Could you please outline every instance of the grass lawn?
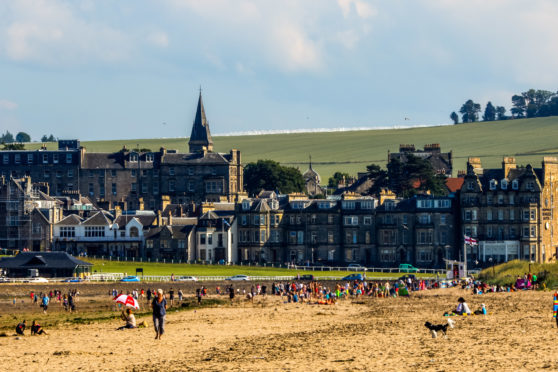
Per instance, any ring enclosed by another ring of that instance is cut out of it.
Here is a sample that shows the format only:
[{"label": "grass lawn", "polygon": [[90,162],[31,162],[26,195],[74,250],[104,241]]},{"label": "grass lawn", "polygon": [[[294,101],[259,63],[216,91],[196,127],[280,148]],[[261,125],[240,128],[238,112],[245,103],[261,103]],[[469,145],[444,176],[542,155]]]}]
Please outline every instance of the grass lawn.
[{"label": "grass lawn", "polygon": [[[398,152],[400,144],[414,144],[421,149],[426,144],[439,143],[444,151],[453,151],[454,177],[458,170],[465,170],[467,158],[471,156],[480,157],[485,168],[501,166],[502,156],[515,156],[518,164],[540,166],[543,156],[558,156],[558,145],[555,140],[558,136],[558,117],[513,120],[418,128],[315,133],[279,134],[244,136],[214,136],[215,151],[228,152],[234,147],[242,152],[242,160],[244,164],[261,159],[271,159],[286,165],[296,166],[303,172],[307,169],[309,155],[312,155],[313,167],[321,176],[324,184],[335,171],[342,171],[355,175],[360,171],[365,171],[367,165],[375,163],[385,167],[387,160],[387,151]],[[187,138],[165,138],[163,139],[130,139],[103,141],[82,141],[88,152],[108,152],[119,151],[124,144],[129,148],[140,147],[158,151],[160,147],[187,152]],[[39,143],[26,144],[27,149],[35,149],[39,147]],[[48,149],[57,149],[57,143],[48,143]]]},{"label": "grass lawn", "polygon": [[486,280],[490,283],[502,285],[510,285],[515,284],[517,277],[530,272],[533,274],[537,274],[541,280],[545,283],[548,288],[558,288],[558,263],[549,263],[543,264],[535,263],[529,264],[529,261],[518,260],[514,260],[509,262],[485,269],[480,273],[480,277]]},{"label": "grass lawn", "polygon": [[[318,271],[319,267],[314,271],[295,270],[282,268],[278,268],[255,266],[238,266],[183,264],[132,262],[112,261],[86,258],[85,260],[94,264],[92,271],[108,273],[126,273],[129,275],[135,275],[136,268],[143,268],[145,275],[155,275],[168,276],[172,274],[176,276],[184,275],[201,276],[230,276],[238,274],[253,276],[296,276],[298,273],[303,274],[312,274],[317,277],[324,276],[330,276],[343,277],[351,273],[346,271]],[[399,273],[374,273],[368,272],[366,276],[373,277],[390,277],[404,275]],[[418,276],[425,277],[432,277],[432,274],[418,274]]]}]

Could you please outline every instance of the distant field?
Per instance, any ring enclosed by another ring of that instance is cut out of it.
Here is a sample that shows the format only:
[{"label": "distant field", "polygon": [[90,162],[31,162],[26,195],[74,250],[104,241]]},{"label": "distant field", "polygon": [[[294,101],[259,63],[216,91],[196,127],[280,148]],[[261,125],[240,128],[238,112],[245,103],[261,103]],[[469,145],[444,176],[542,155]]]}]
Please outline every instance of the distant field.
[{"label": "distant field", "polygon": [[[143,268],[145,275],[154,275],[169,276],[173,274],[176,276],[184,275],[199,276],[230,276],[240,274],[252,276],[296,276],[298,273],[303,274],[312,274],[317,277],[322,276],[334,276],[343,277],[351,273],[346,271],[314,271],[294,270],[266,267],[247,266],[198,265],[190,264],[181,264],[134,262],[121,262],[86,258],[85,260],[94,264],[92,271],[111,273],[126,273],[129,275],[135,275],[136,268]],[[397,273],[370,273],[367,275],[377,277],[384,276],[386,277],[404,275]],[[419,274],[419,276],[433,276],[431,275]]]},{"label": "distant field", "polygon": [[[421,149],[424,144],[439,143],[442,147],[442,151],[453,151],[455,173],[465,169],[467,157],[472,156],[480,157],[484,167],[501,167],[502,156],[516,156],[518,164],[540,166],[543,156],[558,156],[558,117],[515,120],[408,129],[398,129],[340,132],[262,135],[252,136],[234,136],[214,137],[215,149],[220,152],[228,152],[232,147],[241,150],[243,164],[260,159],[272,159],[287,165],[297,166],[303,171],[307,169],[308,159],[312,155],[314,169],[319,172],[324,182],[336,171],[342,171],[354,174],[365,169],[366,165],[376,163],[385,167],[388,151],[397,152],[400,144],[414,144]],[[124,144],[129,148],[148,148],[155,151],[162,147],[187,152],[187,138],[169,138],[167,139],[140,139],[82,142],[89,152],[109,152],[119,150]],[[39,144],[32,144],[27,148],[38,148]],[[49,148],[55,148],[56,144],[49,144]]]}]

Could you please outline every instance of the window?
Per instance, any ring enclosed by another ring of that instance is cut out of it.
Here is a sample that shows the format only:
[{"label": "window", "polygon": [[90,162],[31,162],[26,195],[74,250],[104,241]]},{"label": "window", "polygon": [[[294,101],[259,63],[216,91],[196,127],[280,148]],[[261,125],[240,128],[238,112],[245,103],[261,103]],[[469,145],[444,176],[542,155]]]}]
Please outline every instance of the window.
[{"label": "window", "polygon": [[330,214],[328,216],[328,224],[333,224],[334,222],[334,215]]},{"label": "window", "polygon": [[55,153],[54,155],[53,153],[53,163],[55,164],[59,163],[59,154]]},{"label": "window", "polygon": [[153,177],[159,177],[159,169],[153,169]]},{"label": "window", "polygon": [[148,171],[144,169],[143,171],[142,169],[142,177],[147,177],[148,175]]},{"label": "window", "polygon": [[74,170],[72,169],[68,169],[67,174],[68,177],[72,178],[74,175]]},{"label": "window", "polygon": [[105,227],[103,226],[86,226],[85,229],[85,237],[104,237],[105,235]]},{"label": "window", "polygon": [[61,178],[62,176],[62,172],[58,170],[56,172],[56,176],[57,178]]},{"label": "window", "polygon": [[99,187],[99,195],[102,197],[106,196],[105,195],[105,186],[104,184],[100,184]]},{"label": "window", "polygon": [[372,217],[370,216],[364,216],[363,219],[363,224],[366,225],[371,225],[372,223]]},{"label": "window", "polygon": [[495,190],[497,186],[497,181],[493,179],[491,180],[490,181],[489,186],[490,190]]},{"label": "window", "polygon": [[298,231],[297,234],[297,244],[304,244],[304,232],[302,231]]},{"label": "window", "polygon": [[28,164],[32,164],[34,160],[34,155],[32,154],[27,154],[27,162]]},{"label": "window", "polygon": [[178,240],[178,248],[181,249],[185,249],[186,247],[186,241],[184,240]]},{"label": "window", "polygon": [[530,229],[530,237],[534,238],[535,236],[536,238],[536,226],[531,226]]},{"label": "window", "polygon": [[432,261],[433,256],[432,251],[431,249],[419,249],[417,253],[417,261],[428,262]]},{"label": "window", "polygon": [[333,231],[328,231],[328,243],[330,244],[334,244],[334,235]]},{"label": "window", "polygon": [[111,170],[111,177],[116,177],[117,175],[117,174],[116,170]]},{"label": "window", "polygon": [[262,242],[262,243],[266,241],[266,232],[265,230],[261,230],[260,233],[260,242]]},{"label": "window", "polygon": [[493,196],[491,195],[487,195],[487,203],[488,205],[492,205],[493,203]]},{"label": "window", "polygon": [[131,162],[138,162],[138,154],[136,153],[130,153],[129,160]]},{"label": "window", "polygon": [[493,230],[492,226],[488,226],[486,232],[488,238],[492,238],[493,236]]},{"label": "window", "polygon": [[188,175],[193,176],[194,174],[194,169],[193,167],[189,167],[188,170]]},{"label": "window", "polygon": [[417,243],[420,244],[432,244],[432,235],[433,237],[432,231],[418,231],[417,234]]},{"label": "window", "polygon": [[153,240],[146,240],[146,248],[149,249],[153,249]]},{"label": "window", "polygon": [[487,220],[490,221],[492,220],[492,211],[493,210],[489,209],[487,211]]},{"label": "window", "polygon": [[312,214],[310,218],[310,223],[312,224],[316,224],[316,222],[317,218],[315,214]]},{"label": "window", "polygon": [[213,244],[212,239],[212,235],[213,234],[209,233],[207,235],[207,243],[208,245],[212,245]]},{"label": "window", "polygon": [[318,241],[318,236],[316,231],[312,231],[310,235],[310,241],[312,244],[316,244]]},{"label": "window", "polygon": [[9,164],[9,156],[8,154],[4,154],[3,157],[3,164]]},{"label": "window", "polygon": [[43,164],[47,164],[48,162],[48,154],[43,154],[42,159]]},{"label": "window", "polygon": [[42,230],[42,226],[41,225],[37,223],[33,223],[32,226],[32,233],[35,234],[41,234]]},{"label": "window", "polygon": [[60,237],[75,237],[75,227],[71,226],[61,226],[60,229]]},{"label": "window", "polygon": [[16,164],[20,164],[21,162],[21,154],[17,153],[14,156],[14,163]]},{"label": "window", "polygon": [[153,183],[152,185],[153,189],[153,193],[154,195],[158,195],[159,193],[159,184],[157,183]]},{"label": "window", "polygon": [[507,190],[508,186],[508,180],[504,179],[502,179],[501,182],[501,189],[503,190]]},{"label": "window", "polygon": [[169,192],[174,192],[175,190],[175,182],[174,180],[170,180],[169,183]]},{"label": "window", "polygon": [[529,236],[529,227],[524,227],[523,230],[523,236],[524,238],[528,238]]},{"label": "window", "polygon": [[528,210],[524,210],[523,213],[523,221],[529,221],[530,213],[530,211]]},{"label": "window", "polygon": [[447,244],[447,233],[446,231],[442,231],[440,234],[440,244]]},{"label": "window", "polygon": [[175,168],[173,167],[169,167],[169,175],[174,176],[175,174]]},{"label": "window", "polygon": [[136,177],[137,175],[137,171],[134,169],[132,169],[131,172],[131,177]]},{"label": "window", "polygon": [[270,239],[272,243],[279,243],[280,241],[279,236],[279,231],[277,230],[271,230],[270,234]]},{"label": "window", "polygon": [[519,189],[519,185],[518,180],[513,180],[512,183],[512,188],[513,190],[517,190]]},{"label": "window", "polygon": [[504,220],[504,211],[503,209],[499,209],[498,212],[498,220],[500,221]]},{"label": "window", "polygon": [[392,245],[396,244],[396,235],[394,230],[382,230],[381,233],[381,238],[382,244],[388,245]]},{"label": "window", "polygon": [[373,209],[374,204],[373,201],[361,201],[360,205],[361,207],[361,209]]},{"label": "window", "polygon": [[475,183],[473,182],[469,182],[467,185],[467,190],[470,191],[474,191],[475,189]]},{"label": "window", "polygon": [[384,248],[380,249],[380,260],[384,262],[394,262],[395,260],[395,249],[393,248]]},{"label": "window", "polygon": [[344,224],[345,226],[350,225],[358,225],[358,216],[345,216],[344,219]]},{"label": "window", "polygon": [[512,194],[511,193],[508,197],[509,203],[510,205],[514,205],[514,195]]},{"label": "window", "polygon": [[200,234],[200,243],[201,245],[205,245],[206,243],[206,234]]},{"label": "window", "polygon": [[260,224],[259,219],[259,215],[254,215],[253,218],[253,225],[258,225]]},{"label": "window", "polygon": [[67,155],[66,153],[66,162],[67,164],[71,164],[72,162],[72,158],[73,158],[72,154],[68,153]]},{"label": "window", "polygon": [[419,215],[419,223],[422,224],[430,224],[431,222],[431,215],[429,214],[423,214]]},{"label": "window", "polygon": [[350,209],[355,209],[355,202],[353,201],[342,201],[342,209],[347,209],[352,210]]},{"label": "window", "polygon": [[297,215],[296,218],[296,224],[299,225],[302,223],[302,219],[300,215]]},{"label": "window", "polygon": [[290,217],[289,215],[289,221],[290,225],[294,225],[295,223],[295,216],[291,215]]},{"label": "window", "polygon": [[141,186],[142,191],[141,189],[142,194],[146,194],[148,191],[148,187],[147,183],[143,182]]},{"label": "window", "polygon": [[369,231],[366,231],[365,234],[365,244],[370,244],[371,242],[371,235]]},{"label": "window", "polygon": [[93,183],[89,183],[88,189],[89,191],[89,195],[92,196],[94,195],[94,185]]},{"label": "window", "polygon": [[222,189],[222,183],[217,181],[209,181],[205,183],[206,188],[206,192],[209,193],[221,193]]},{"label": "window", "polygon": [[145,157],[147,163],[148,162],[153,162],[154,160],[154,154],[152,153],[147,153]]},{"label": "window", "polygon": [[117,195],[117,185],[116,183],[112,183],[112,189],[111,187],[112,193],[113,195]]},{"label": "window", "polygon": [[131,183],[131,192],[135,193],[137,190],[137,184],[134,182],[135,183]]},{"label": "window", "polygon": [[469,221],[472,219],[472,214],[471,210],[465,210],[464,215],[464,220]]},{"label": "window", "polygon": [[536,219],[536,210],[532,209],[530,211],[530,219],[531,221],[535,221]]},{"label": "window", "polygon": [[447,223],[447,218],[448,216],[444,214],[440,215],[440,225],[446,225]]},{"label": "window", "polygon": [[266,224],[266,215],[261,215],[260,218],[260,225],[265,226]]},{"label": "window", "polygon": [[43,173],[43,177],[46,178],[50,178],[50,171],[45,169]]},{"label": "window", "polygon": [[534,191],[534,183],[533,181],[529,181],[528,183],[527,181],[527,190],[532,191]]}]

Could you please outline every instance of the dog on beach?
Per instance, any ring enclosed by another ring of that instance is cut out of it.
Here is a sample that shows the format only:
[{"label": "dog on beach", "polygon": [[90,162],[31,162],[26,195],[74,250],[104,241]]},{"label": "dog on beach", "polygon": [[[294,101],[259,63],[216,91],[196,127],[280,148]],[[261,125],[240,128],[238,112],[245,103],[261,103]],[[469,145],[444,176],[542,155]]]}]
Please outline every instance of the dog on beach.
[{"label": "dog on beach", "polygon": [[453,320],[448,318],[448,323],[446,324],[442,324],[436,325],[429,322],[428,321],[424,324],[426,328],[427,328],[431,331],[432,337],[433,338],[437,338],[437,334],[438,332],[442,332],[444,336],[446,336],[447,330],[448,327],[453,328],[455,323]]}]

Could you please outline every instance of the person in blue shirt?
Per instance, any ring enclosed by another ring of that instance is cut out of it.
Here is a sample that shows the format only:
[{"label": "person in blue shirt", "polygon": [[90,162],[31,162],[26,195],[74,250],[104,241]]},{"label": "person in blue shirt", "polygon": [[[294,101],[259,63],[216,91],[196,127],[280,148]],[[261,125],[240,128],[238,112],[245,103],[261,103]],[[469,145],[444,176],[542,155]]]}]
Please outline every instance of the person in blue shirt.
[{"label": "person in blue shirt", "polygon": [[45,314],[47,313],[48,305],[50,301],[49,296],[45,294],[42,299],[42,303],[43,311]]},{"label": "person in blue shirt", "polygon": [[155,297],[152,302],[153,316],[153,321],[156,334],[155,339],[161,339],[161,337],[164,332],[164,325],[167,306],[166,298],[165,300],[162,289],[158,289]]}]

